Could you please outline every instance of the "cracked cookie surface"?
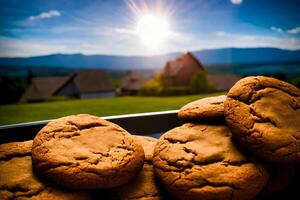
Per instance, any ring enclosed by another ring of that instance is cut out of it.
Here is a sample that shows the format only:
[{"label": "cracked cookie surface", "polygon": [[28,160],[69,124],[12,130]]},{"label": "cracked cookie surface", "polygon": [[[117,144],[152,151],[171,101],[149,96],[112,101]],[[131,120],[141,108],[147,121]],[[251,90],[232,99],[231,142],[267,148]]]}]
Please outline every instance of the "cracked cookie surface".
[{"label": "cracked cookie surface", "polygon": [[226,126],[220,125],[205,125],[188,123],[171,130],[166,133],[160,138],[155,147],[153,161],[155,172],[158,177],[167,190],[174,196],[180,199],[220,199],[224,200],[229,199],[242,199],[244,200],[253,198],[265,185],[268,179],[268,174],[264,166],[256,162],[249,159],[238,150],[232,141],[232,135],[230,131]]},{"label": "cracked cookie surface", "polygon": [[89,192],[82,192],[65,190],[50,186],[44,183],[36,176],[34,174],[32,170],[31,149],[32,145],[32,141],[28,141],[24,142],[18,142],[8,143],[0,145],[0,200],[9,200],[13,199],[18,200],[51,200],[49,199],[58,200],[70,200],[77,199],[82,200],[89,199]]},{"label": "cracked cookie surface", "polygon": [[300,90],[291,84],[272,78],[259,76],[257,77],[247,77],[237,82],[230,90],[224,104],[226,122],[236,138],[247,148],[257,155],[266,160],[279,163],[300,163]]},{"label": "cracked cookie surface", "polygon": [[122,186],[116,189],[112,199],[117,200],[163,200],[162,194],[159,188],[156,183],[154,173],[152,162],[153,153],[154,149],[157,139],[152,137],[144,136],[134,136],[142,145],[145,153],[145,162],[143,168],[137,176],[133,180]]},{"label": "cracked cookie surface", "polygon": [[86,189],[115,187],[126,183],[142,168],[144,160],[144,153],[142,148],[129,133],[117,125],[95,116],[84,114],[76,115],[64,117],[51,122],[41,129],[37,136],[34,138],[32,152],[33,164],[36,171],[60,185],[70,188]]},{"label": "cracked cookie surface", "polygon": [[213,120],[224,119],[224,104],[223,104],[226,97],[225,95],[220,95],[222,96],[211,97],[200,99],[187,104],[181,108],[178,114],[178,117],[185,120],[189,121],[206,120]]}]

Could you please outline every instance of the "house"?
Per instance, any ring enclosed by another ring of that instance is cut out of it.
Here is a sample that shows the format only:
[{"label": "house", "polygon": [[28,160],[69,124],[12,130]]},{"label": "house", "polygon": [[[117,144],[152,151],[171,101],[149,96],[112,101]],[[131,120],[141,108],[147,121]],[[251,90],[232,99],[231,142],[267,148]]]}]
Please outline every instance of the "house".
[{"label": "house", "polygon": [[31,102],[36,101],[43,101],[51,97],[56,96],[62,96],[73,97],[83,99],[88,98],[92,98],[113,97],[115,93],[114,87],[108,75],[104,72],[100,70],[84,70],[76,72],[70,76],[64,77],[37,77],[31,79],[31,83],[21,98],[21,101],[27,101]]},{"label": "house", "polygon": [[52,96],[55,96],[55,92],[59,90],[63,84],[64,85],[68,80],[69,82],[70,77],[34,77],[36,78],[31,78],[31,82],[29,86],[26,90],[21,98],[21,101],[35,102],[39,101],[43,101],[47,99]]},{"label": "house", "polygon": [[73,96],[77,97],[81,99],[90,98],[94,98],[113,97],[115,94],[115,89],[111,80],[108,75],[104,71],[98,70],[85,70],[77,72],[73,75],[73,76],[70,81],[69,81],[60,88],[55,94],[58,96]]},{"label": "house", "polygon": [[119,93],[122,95],[133,95],[137,94],[139,90],[143,87],[147,80],[144,75],[138,72],[138,71],[131,70],[127,72],[127,73],[121,80],[119,89]]},{"label": "house", "polygon": [[193,76],[196,72],[198,70],[204,70],[203,66],[200,62],[192,53],[188,52],[183,55],[183,56],[179,57],[174,60],[170,61],[167,62],[163,69],[161,73],[161,77],[163,78],[164,85],[169,86],[184,86],[189,85],[191,80]]}]

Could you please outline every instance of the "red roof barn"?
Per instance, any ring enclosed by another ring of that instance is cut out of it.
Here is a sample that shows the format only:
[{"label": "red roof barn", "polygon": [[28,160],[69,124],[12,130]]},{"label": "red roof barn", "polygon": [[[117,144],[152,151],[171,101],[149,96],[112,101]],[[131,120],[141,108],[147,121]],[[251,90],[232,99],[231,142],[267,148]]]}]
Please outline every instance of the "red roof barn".
[{"label": "red roof barn", "polygon": [[200,62],[192,53],[188,52],[183,55],[183,56],[179,57],[174,60],[170,61],[168,61],[163,69],[161,74],[165,85],[168,86],[184,86],[189,85],[193,75],[195,74],[197,70],[205,70]]}]

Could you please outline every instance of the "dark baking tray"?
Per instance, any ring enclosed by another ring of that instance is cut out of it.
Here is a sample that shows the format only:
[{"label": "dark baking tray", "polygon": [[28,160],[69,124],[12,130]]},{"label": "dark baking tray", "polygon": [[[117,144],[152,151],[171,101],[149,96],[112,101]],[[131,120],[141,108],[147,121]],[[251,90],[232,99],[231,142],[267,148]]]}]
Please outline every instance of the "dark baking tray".
[{"label": "dark baking tray", "polygon": [[[137,114],[133,114],[112,116],[102,117],[102,118],[117,124],[132,134],[153,136],[158,137],[162,133],[184,123],[178,120],[177,115],[178,110],[172,110],[170,111],[154,112]],[[40,121],[8,125],[0,126],[0,143],[5,143],[15,141],[23,141],[33,139],[39,130],[51,120],[43,120],[45,121]]]},{"label": "dark baking tray", "polygon": [[[133,114],[112,116],[102,117],[102,118],[117,124],[124,128],[129,132],[133,134],[140,135],[152,136],[157,138],[163,133],[175,127],[179,126],[185,122],[178,119],[177,114],[178,110],[169,110],[171,111],[154,112],[137,114]],[[4,143],[18,141],[24,141],[33,139],[39,130],[51,120],[43,120],[45,121],[40,121],[8,125],[0,126],[0,143]],[[297,172],[295,180],[285,191],[271,195],[273,196],[257,197],[256,199],[268,200],[269,199],[299,199],[297,197],[297,193],[300,187],[299,174],[299,167],[297,167]]]}]

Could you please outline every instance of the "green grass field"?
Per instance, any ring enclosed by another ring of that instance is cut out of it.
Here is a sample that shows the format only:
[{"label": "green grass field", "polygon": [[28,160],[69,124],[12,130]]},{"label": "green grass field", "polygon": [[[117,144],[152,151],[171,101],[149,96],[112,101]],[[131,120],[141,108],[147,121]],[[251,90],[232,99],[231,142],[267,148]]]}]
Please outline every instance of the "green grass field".
[{"label": "green grass field", "polygon": [[51,102],[26,104],[4,105],[0,106],[0,125],[13,124],[13,123],[28,122],[40,120],[52,119],[73,114],[86,113],[101,116],[119,115],[121,114],[138,113],[168,110],[177,109],[189,102],[203,97],[219,95],[223,93],[214,93],[212,94],[197,95],[173,97],[121,97],[102,99],[74,100],[70,100]]}]

